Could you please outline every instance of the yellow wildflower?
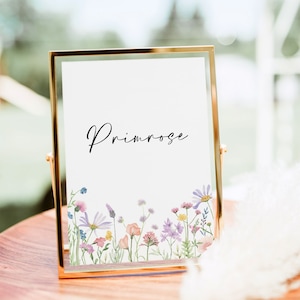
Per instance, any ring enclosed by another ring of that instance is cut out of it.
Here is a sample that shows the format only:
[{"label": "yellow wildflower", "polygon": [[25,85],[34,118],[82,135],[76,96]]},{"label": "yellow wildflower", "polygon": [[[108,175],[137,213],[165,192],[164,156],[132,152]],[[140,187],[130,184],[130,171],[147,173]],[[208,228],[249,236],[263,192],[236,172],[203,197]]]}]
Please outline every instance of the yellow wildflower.
[{"label": "yellow wildflower", "polygon": [[111,231],[107,231],[106,234],[105,239],[111,241],[112,237],[112,232]]},{"label": "yellow wildflower", "polygon": [[187,215],[185,214],[179,214],[178,216],[178,220],[181,221],[185,221],[187,219]]}]

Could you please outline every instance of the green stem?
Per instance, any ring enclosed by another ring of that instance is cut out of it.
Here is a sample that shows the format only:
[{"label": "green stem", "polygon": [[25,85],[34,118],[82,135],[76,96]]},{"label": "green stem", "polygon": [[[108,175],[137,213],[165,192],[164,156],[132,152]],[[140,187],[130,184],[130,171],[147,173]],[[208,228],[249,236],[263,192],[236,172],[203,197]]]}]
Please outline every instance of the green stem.
[{"label": "green stem", "polygon": [[201,227],[201,231],[202,230],[212,235],[212,232],[207,230],[203,227]]},{"label": "green stem", "polygon": [[115,217],[114,219],[114,237],[115,241],[117,241],[116,230]]},{"label": "green stem", "polygon": [[75,252],[76,261],[76,265],[79,265],[80,264],[79,253],[79,247],[80,235],[79,228],[76,226],[75,228],[77,236],[76,237]]},{"label": "green stem", "polygon": [[76,265],[79,265],[80,264],[79,251],[80,233],[80,231],[78,225],[77,227],[77,222],[75,210],[74,208],[73,220],[73,224],[75,228],[76,232],[76,241],[74,249],[75,248]]},{"label": "green stem", "polygon": [[170,249],[170,259],[172,259],[173,251],[173,247],[172,249],[173,245],[174,241],[173,243],[171,238],[170,240],[168,240],[169,245]]},{"label": "green stem", "polygon": [[91,231],[87,239],[86,238],[86,242],[87,244],[93,232],[93,230],[91,230]]},{"label": "green stem", "polygon": [[101,259],[102,255],[103,252],[98,249],[97,254],[97,255],[99,259],[99,265],[101,263]]},{"label": "green stem", "polygon": [[81,259],[83,263],[83,264],[87,264],[86,263],[84,255],[86,250],[82,249],[82,255]]},{"label": "green stem", "polygon": [[188,209],[186,209],[186,214],[187,218],[185,222],[185,240],[188,241],[189,239],[189,232],[188,228],[189,224],[188,219]]},{"label": "green stem", "polygon": [[189,221],[189,226],[192,224],[195,219],[196,219],[197,215],[196,214],[190,222]]},{"label": "green stem", "polygon": [[132,248],[133,240],[133,236],[134,235],[130,236],[131,241],[130,242],[129,257],[130,262],[132,262]]},{"label": "green stem", "polygon": [[[136,248],[135,253],[136,259],[137,261],[139,260],[138,253],[138,249],[139,251],[138,245],[139,245],[143,230],[144,230],[145,223],[148,218],[149,218],[150,214],[150,212],[144,221],[141,228],[140,233],[140,234],[136,240],[135,238],[136,244]],[[144,207],[143,209],[143,216],[144,214]]]}]

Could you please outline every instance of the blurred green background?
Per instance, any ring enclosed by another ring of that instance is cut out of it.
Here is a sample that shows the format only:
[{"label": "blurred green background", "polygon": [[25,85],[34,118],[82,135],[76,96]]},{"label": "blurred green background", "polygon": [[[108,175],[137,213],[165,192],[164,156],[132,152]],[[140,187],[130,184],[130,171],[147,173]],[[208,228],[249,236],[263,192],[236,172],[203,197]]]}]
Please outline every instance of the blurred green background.
[{"label": "blurred green background", "polygon": [[[299,161],[300,152],[299,137],[299,80],[300,66],[299,55],[300,41],[299,30],[300,20],[299,1],[288,2],[276,0],[265,1],[255,0],[241,3],[237,0],[225,1],[180,0],[153,1],[149,2],[116,0],[111,3],[106,1],[68,1],[0,0],[0,76],[8,76],[29,89],[36,94],[49,100],[48,61],[48,50],[135,47],[147,47],[173,45],[204,45],[213,44],[216,48],[216,60],[221,141],[227,145],[228,151],[225,157],[223,182],[226,197],[233,197],[231,189],[239,176],[249,172],[253,172],[263,165],[267,167],[274,163],[294,164]],[[0,232],[17,222],[53,206],[51,187],[50,168],[45,159],[47,153],[51,151],[51,134],[50,104],[40,97],[41,109],[36,111],[27,109],[30,103],[19,94],[18,100],[21,105],[13,104],[10,98],[2,95],[3,87],[0,83]],[[263,90],[259,84],[266,81],[266,72],[270,79],[269,86]],[[272,60],[271,67],[267,68],[268,60]]]}]

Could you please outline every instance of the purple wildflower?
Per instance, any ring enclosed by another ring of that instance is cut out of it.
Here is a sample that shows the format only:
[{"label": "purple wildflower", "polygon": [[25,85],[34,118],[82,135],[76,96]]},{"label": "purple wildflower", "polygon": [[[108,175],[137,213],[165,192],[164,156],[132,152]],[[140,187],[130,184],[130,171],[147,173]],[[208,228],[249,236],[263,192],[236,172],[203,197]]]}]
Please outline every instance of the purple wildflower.
[{"label": "purple wildflower", "polygon": [[88,215],[85,211],[83,216],[80,218],[81,224],[78,226],[87,227],[91,229],[91,230],[104,229],[109,229],[112,223],[110,222],[104,222],[105,218],[106,217],[101,214],[98,213],[100,212],[97,212],[92,223],[89,222]]},{"label": "purple wildflower", "polygon": [[116,216],[115,212],[109,204],[106,204],[106,206],[109,212],[109,214],[111,218],[115,218],[115,214]]},{"label": "purple wildflower", "polygon": [[153,224],[152,227],[153,230],[157,230],[158,228],[159,227],[155,224]]},{"label": "purple wildflower", "polygon": [[193,193],[194,197],[195,195],[197,199],[195,202],[197,203],[192,207],[195,209],[197,209],[201,202],[206,202],[212,199],[212,193],[210,191],[210,185],[208,184],[206,188],[204,184],[201,192],[199,189],[196,189]]},{"label": "purple wildflower", "polygon": [[163,226],[163,228],[166,232],[167,230],[168,232],[169,228],[170,230],[173,224],[168,217]]},{"label": "purple wildflower", "polygon": [[184,228],[183,226],[179,221],[176,226],[176,229],[179,234],[181,234],[182,233]]},{"label": "purple wildflower", "polygon": [[144,223],[147,219],[148,218],[144,215],[142,216],[141,216],[139,220],[140,220],[140,222]]},{"label": "purple wildflower", "polygon": [[163,226],[163,228],[161,236],[161,242],[165,241],[168,238],[175,239],[173,240],[181,241],[180,233],[181,235],[183,228],[179,223],[176,227],[169,219],[169,217],[165,222]]},{"label": "purple wildflower", "polygon": [[154,214],[154,209],[153,208],[149,208],[148,211],[150,214]]},{"label": "purple wildflower", "polygon": [[142,199],[138,200],[138,205],[141,206],[145,205],[146,203],[146,201]]}]

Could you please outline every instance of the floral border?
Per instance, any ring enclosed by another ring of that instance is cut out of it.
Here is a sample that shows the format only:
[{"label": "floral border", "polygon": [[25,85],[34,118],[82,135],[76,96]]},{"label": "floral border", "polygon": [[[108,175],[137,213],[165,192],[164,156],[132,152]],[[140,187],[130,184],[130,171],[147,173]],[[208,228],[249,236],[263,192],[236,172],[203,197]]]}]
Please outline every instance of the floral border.
[{"label": "floral border", "polygon": [[186,259],[200,256],[213,243],[213,212],[211,206],[212,197],[211,185],[203,185],[202,190],[199,189],[193,190],[194,202],[183,202],[180,206],[170,209],[171,216],[166,218],[161,227],[153,223],[150,227],[151,217],[155,212],[153,208],[148,208],[145,200],[139,200],[137,204],[142,212],[138,222],[130,223],[126,223],[125,219],[122,215],[117,216],[116,211],[112,208],[110,204],[106,204],[107,215],[97,212],[92,220],[88,214],[86,202],[82,199],[87,192],[87,188],[83,187],[75,192],[71,192],[68,207],[68,229],[70,260],[72,266],[92,264],[125,263],[158,260]]}]

